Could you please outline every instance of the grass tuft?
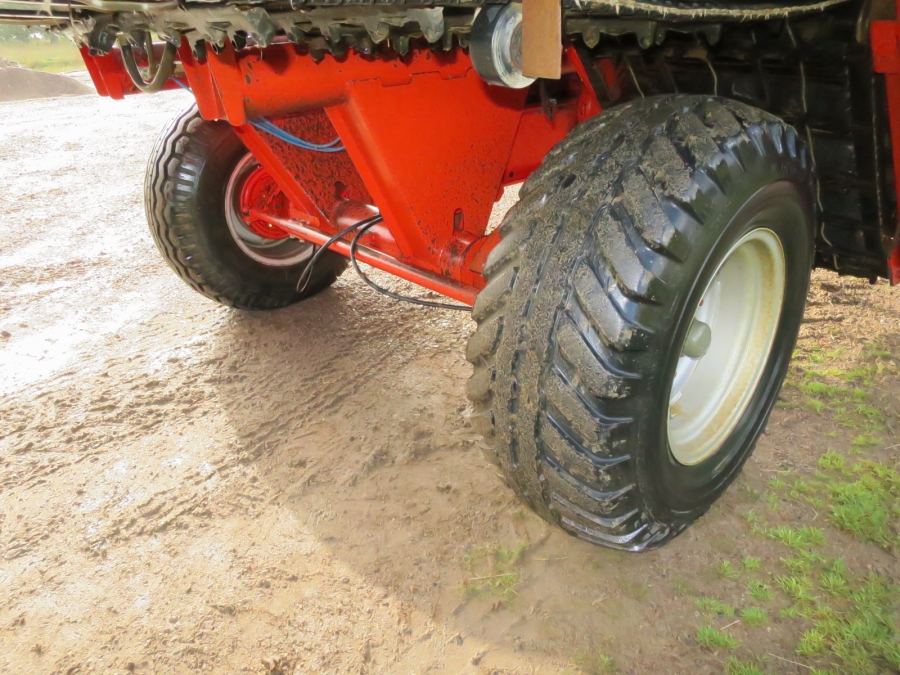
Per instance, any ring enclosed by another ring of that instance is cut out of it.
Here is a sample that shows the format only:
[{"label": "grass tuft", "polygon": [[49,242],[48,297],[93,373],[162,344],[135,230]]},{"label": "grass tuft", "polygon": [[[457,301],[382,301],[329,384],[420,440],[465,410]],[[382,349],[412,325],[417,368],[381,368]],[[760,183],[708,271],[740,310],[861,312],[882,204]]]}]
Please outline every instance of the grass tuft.
[{"label": "grass tuft", "polygon": [[744,624],[750,627],[757,627],[766,623],[768,615],[765,609],[757,607],[748,607],[741,610],[739,614]]},{"label": "grass tuft", "polygon": [[751,595],[757,600],[763,602],[770,600],[773,596],[771,588],[763,582],[756,580],[751,580],[748,584],[748,589]]},{"label": "grass tuft", "polygon": [[826,571],[819,577],[819,584],[823,591],[833,596],[845,596],[849,595],[849,587],[846,578],[842,574],[832,571]]},{"label": "grass tuft", "polygon": [[824,469],[833,470],[844,470],[844,460],[843,456],[833,450],[829,449],[818,461],[819,466]]},{"label": "grass tuft", "polygon": [[900,515],[900,474],[878,462],[866,461],[857,463],[851,471],[858,477],[853,482],[829,484],[829,491],[832,504],[829,519],[835,526],[852,534],[863,541],[875,544],[888,551],[896,549],[900,543],[900,532],[896,526]]},{"label": "grass tuft", "polygon": [[776,585],[790,598],[794,601],[800,603],[807,603],[813,600],[811,593],[812,585],[808,577],[796,575],[785,575],[774,578]]},{"label": "grass tuft", "polygon": [[827,645],[827,633],[821,629],[813,628],[803,633],[797,647],[797,653],[803,656],[811,657],[821,655],[826,651]]},{"label": "grass tuft", "polygon": [[716,571],[719,576],[724,579],[734,580],[738,578],[739,574],[730,561],[724,560],[716,566]]},{"label": "grass tuft", "polygon": [[807,548],[813,546],[820,546],[824,545],[824,535],[821,529],[808,526],[804,526],[795,528],[785,525],[774,528],[770,528],[765,531],[767,536],[793,548]]},{"label": "grass tuft", "polygon": [[738,646],[738,642],[733,636],[710,626],[699,628],[697,634],[697,641],[700,646],[709,649],[732,649]]},{"label": "grass tuft", "polygon": [[501,547],[497,545],[478,546],[463,557],[463,566],[470,576],[462,584],[467,595],[471,597],[494,597],[507,604],[517,595],[515,588],[521,579],[518,564],[528,547],[527,543],[521,542],[511,547]]},{"label": "grass tuft", "polygon": [[734,657],[730,657],[726,660],[725,667],[725,675],[763,675],[762,671],[757,666],[755,663],[738,659]]},{"label": "grass tuft", "polygon": [[759,571],[761,568],[761,558],[752,556],[748,556],[743,559],[742,563],[745,570],[752,571]]}]

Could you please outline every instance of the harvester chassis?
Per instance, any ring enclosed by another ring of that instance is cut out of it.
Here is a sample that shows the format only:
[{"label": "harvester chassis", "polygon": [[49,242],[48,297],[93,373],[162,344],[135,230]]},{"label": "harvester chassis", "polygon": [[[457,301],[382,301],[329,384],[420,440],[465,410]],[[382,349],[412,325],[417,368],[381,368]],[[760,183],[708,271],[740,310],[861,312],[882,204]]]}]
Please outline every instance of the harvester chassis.
[{"label": "harvester chassis", "polygon": [[[146,188],[150,228],[167,262],[197,292],[246,310],[283,307],[329,287],[352,258],[471,307],[478,326],[466,350],[475,370],[468,386],[473,420],[492,446],[486,457],[501,469],[509,486],[538,513],[589,542],[636,551],[664,544],[707,510],[740,471],[769,419],[796,339],[812,266],[900,284],[900,234],[897,205],[900,138],[900,26],[894,5],[840,0],[813,3],[680,3],[523,0],[523,4],[190,3],[72,0],[29,11],[30,0],[0,3],[0,19],[64,28],[77,41],[99,94],[114,98],[157,89],[188,88],[197,103],[163,130],[151,159]],[[498,229],[488,231],[490,212],[505,189],[524,182],[519,201]]]}]

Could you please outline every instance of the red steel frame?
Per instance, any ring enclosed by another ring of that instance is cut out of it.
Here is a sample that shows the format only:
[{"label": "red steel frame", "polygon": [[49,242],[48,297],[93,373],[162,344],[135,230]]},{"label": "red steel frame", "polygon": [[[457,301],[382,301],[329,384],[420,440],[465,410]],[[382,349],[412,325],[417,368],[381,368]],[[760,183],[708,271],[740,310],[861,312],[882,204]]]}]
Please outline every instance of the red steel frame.
[{"label": "red steel frame", "polygon": [[[897,19],[892,21],[873,21],[871,25],[871,39],[874,71],[884,74],[892,144],[894,171],[897,188],[896,193],[900,199],[900,0],[897,1]],[[900,241],[895,241],[893,251],[888,259],[891,285],[900,284]]]},{"label": "red steel frame", "polygon": [[[251,216],[320,245],[340,229],[332,215],[339,197],[377,206],[385,221],[362,238],[358,259],[470,305],[484,283],[482,265],[499,236],[485,233],[492,208],[506,186],[525,180],[550,149],[578,123],[602,110],[574,49],[566,49],[565,95],[543,103],[535,90],[515,90],[487,85],[476,73],[467,52],[457,47],[447,53],[419,47],[403,57],[379,58],[350,54],[338,60],[328,55],[318,62],[289,43],[235,52],[231,47],[197,62],[186,43],[178,50],[182,69],[204,119],[229,121],[245,144],[291,201],[290,218],[254,210]],[[93,56],[84,51],[83,56],[100,93],[117,99],[134,91],[117,51],[105,56]],[[247,123],[253,117],[265,117],[290,133],[319,144],[339,137],[347,152],[330,154],[305,151],[281,141]],[[348,256],[349,243],[341,239],[332,248]]]},{"label": "red steel frame", "polygon": [[[536,168],[545,154],[579,122],[602,111],[576,49],[565,47],[563,70],[570,94],[548,106],[532,99],[528,90],[512,90],[484,84],[463,49],[441,52],[419,47],[403,57],[379,58],[351,54],[338,60],[328,55],[318,62],[289,43],[235,52],[231,47],[198,62],[185,42],[179,49],[179,61],[204,119],[230,121],[243,141],[291,201],[290,216],[254,211],[252,217],[320,245],[340,229],[331,219],[338,196],[378,207],[385,222],[364,235],[358,259],[470,305],[484,283],[482,271],[486,257],[499,235],[485,233],[492,207],[506,186],[523,181]],[[884,73],[897,192],[900,196],[900,2],[896,20],[871,22],[874,71]],[[136,92],[117,52],[97,57],[81,50],[99,93],[117,99]],[[254,117],[265,117],[294,135],[319,143],[339,137],[347,153],[325,154],[303,151],[260,131],[247,122]],[[894,239],[887,263],[891,284],[900,284],[900,241]],[[331,248],[349,256],[349,243],[341,240]],[[165,88],[179,86],[171,80]]]}]

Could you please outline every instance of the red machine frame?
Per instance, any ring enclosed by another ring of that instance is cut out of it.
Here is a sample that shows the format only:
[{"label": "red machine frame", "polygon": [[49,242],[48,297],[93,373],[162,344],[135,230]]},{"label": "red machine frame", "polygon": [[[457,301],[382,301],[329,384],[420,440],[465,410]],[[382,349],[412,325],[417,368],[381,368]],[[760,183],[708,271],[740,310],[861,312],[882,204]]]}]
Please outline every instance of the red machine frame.
[{"label": "red machine frame", "polygon": [[[318,62],[289,43],[237,52],[229,47],[198,62],[186,42],[177,51],[184,74],[205,120],[227,120],[290,201],[289,218],[282,209],[253,209],[249,218],[321,246],[346,223],[335,222],[335,205],[341,202],[376,205],[385,221],[362,237],[358,260],[470,305],[485,283],[482,274],[485,259],[500,237],[486,232],[492,207],[506,186],[524,181],[546,155],[576,124],[602,111],[584,65],[573,47],[565,47],[562,97],[536,96],[540,87],[516,90],[488,85],[478,76],[467,53],[459,48],[444,52],[419,47],[403,57],[382,58],[349,54],[339,60],[327,54]],[[900,23],[873,22],[872,39],[876,70],[886,74],[892,137],[900,140]],[[81,51],[99,93],[117,99],[136,92],[116,50],[102,57]],[[248,120],[263,116],[288,132],[318,144],[339,137],[347,152],[327,154],[303,150],[258,130]],[[898,245],[889,260],[891,283],[900,283],[900,249]],[[900,142],[894,142],[894,164],[900,193]],[[340,240],[331,248],[349,256],[349,240]]]},{"label": "red machine frame", "polygon": [[[470,305],[484,284],[481,272],[487,255],[499,237],[486,232],[492,208],[506,186],[524,181],[551,148],[579,122],[602,110],[574,49],[567,49],[566,95],[555,100],[531,101],[528,92],[487,85],[476,73],[467,53],[458,48],[445,53],[417,48],[404,57],[384,59],[351,54],[339,60],[327,55],[319,63],[289,44],[236,52],[231,47],[197,62],[186,43],[179,50],[179,60],[203,118],[228,120],[251,152],[291,200],[290,218],[255,209],[250,216],[321,246],[341,228],[334,220],[335,204],[342,199],[378,206],[385,225],[373,228],[361,240],[357,259]],[[83,54],[99,93],[118,99],[135,90],[122,66],[119,52],[94,57],[85,50]],[[263,116],[288,132],[317,144],[339,137],[347,152],[329,154],[303,150],[256,129],[247,120]],[[332,248],[348,256],[349,241],[340,240]]]}]

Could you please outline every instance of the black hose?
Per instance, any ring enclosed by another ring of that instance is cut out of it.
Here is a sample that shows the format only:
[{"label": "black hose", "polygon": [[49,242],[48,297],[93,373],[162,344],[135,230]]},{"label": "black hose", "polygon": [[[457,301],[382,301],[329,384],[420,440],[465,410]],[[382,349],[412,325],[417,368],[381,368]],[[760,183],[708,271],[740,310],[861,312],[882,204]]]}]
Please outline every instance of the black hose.
[{"label": "black hose", "polygon": [[312,275],[313,269],[315,264],[329,247],[347,234],[358,228],[368,225],[372,225],[383,220],[379,213],[368,218],[364,219],[345,228],[329,239],[325,244],[318,248],[303,270],[297,282],[296,289],[297,293],[302,293],[306,288]]},{"label": "black hose", "polygon": [[423,306],[441,309],[471,312],[473,307],[465,305],[436,302],[400,295],[379,286],[364,274],[360,268],[356,259],[356,251],[360,237],[368,230],[382,220],[379,216],[367,219],[372,222],[362,221],[356,225],[356,233],[350,245],[349,257],[356,272],[368,286],[380,293],[395,300]]},{"label": "black hose", "polygon": [[143,79],[135,58],[132,45],[124,37],[119,39],[123,63],[133,83],[137,88],[146,93],[154,93],[160,91],[174,72],[175,60],[177,47],[174,43],[166,42],[165,50],[159,65],[155,64],[155,56],[153,49],[152,40],[148,31],[145,48],[147,54],[151,78],[149,82]]}]

